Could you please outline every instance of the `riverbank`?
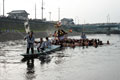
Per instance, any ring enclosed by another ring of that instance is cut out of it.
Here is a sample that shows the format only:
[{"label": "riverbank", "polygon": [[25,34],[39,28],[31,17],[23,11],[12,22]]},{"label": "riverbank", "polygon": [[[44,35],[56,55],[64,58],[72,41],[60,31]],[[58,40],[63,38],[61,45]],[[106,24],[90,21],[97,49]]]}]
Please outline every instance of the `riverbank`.
[{"label": "riverbank", "polygon": [[[26,34],[27,33],[22,32],[24,33],[18,32],[4,32],[6,33],[1,33],[0,36],[0,42],[3,42],[13,40],[19,40],[23,39]],[[41,37],[45,37],[49,35],[45,32],[34,32],[35,37],[37,38]]]},{"label": "riverbank", "polygon": [[[27,34],[24,32],[3,32],[5,33],[1,33],[0,36],[0,42],[10,41],[15,40],[20,40],[25,38],[23,37]],[[35,39],[36,38],[45,37],[49,36],[48,32],[34,32]],[[80,33],[69,33],[68,36],[80,35]]]},{"label": "riverbank", "polygon": [[[5,33],[0,33],[0,42],[10,41],[15,40],[21,40],[25,38],[23,37],[27,34],[24,32],[3,32]],[[45,37],[50,36],[48,35],[52,33],[49,32],[45,31],[46,32],[34,32],[35,39],[36,38]],[[73,33],[68,33],[67,36],[81,36],[81,32],[71,32]],[[91,33],[86,33],[86,35],[92,35],[96,33],[89,34]],[[51,32],[53,33],[55,32]],[[103,32],[102,34],[104,34]],[[109,33],[109,35],[110,35],[110,34]]]}]

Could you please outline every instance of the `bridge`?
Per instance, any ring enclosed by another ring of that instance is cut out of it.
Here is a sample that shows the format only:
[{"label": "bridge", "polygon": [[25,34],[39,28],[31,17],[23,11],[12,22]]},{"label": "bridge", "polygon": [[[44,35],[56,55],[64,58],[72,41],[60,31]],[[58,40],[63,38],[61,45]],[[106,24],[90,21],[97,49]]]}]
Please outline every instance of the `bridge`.
[{"label": "bridge", "polygon": [[96,32],[109,33],[120,33],[120,24],[116,23],[101,23],[99,24],[88,24],[80,25],[68,26],[68,28],[70,28],[78,32],[83,32],[81,31],[90,32]]},{"label": "bridge", "polygon": [[117,24],[107,23],[105,24],[101,24],[97,26],[100,28],[110,28],[108,29],[112,28],[116,28],[120,29],[120,24]]}]

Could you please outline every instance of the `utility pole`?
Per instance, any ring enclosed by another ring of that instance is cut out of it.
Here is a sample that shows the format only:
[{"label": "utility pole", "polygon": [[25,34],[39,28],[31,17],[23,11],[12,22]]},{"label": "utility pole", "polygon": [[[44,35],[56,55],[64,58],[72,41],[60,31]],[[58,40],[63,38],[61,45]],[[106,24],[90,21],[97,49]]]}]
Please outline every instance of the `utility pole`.
[{"label": "utility pole", "polygon": [[76,25],[76,18],[74,18],[74,22]]},{"label": "utility pole", "polygon": [[51,12],[49,12],[49,19],[51,22]]},{"label": "utility pole", "polygon": [[44,10],[43,4],[43,0],[42,1],[42,8],[41,6],[42,13],[41,18],[43,21],[43,8]]},{"label": "utility pole", "polygon": [[109,24],[110,22],[110,14],[109,16]]},{"label": "utility pole", "polygon": [[58,21],[60,21],[60,8],[58,8]]},{"label": "utility pole", "polygon": [[107,23],[110,23],[110,15],[108,13],[107,18]]},{"label": "utility pole", "polygon": [[4,6],[4,0],[3,1],[3,17],[4,15],[5,8],[4,10],[5,7]]},{"label": "utility pole", "polygon": [[79,17],[78,19],[78,26],[79,24]]},{"label": "utility pole", "polygon": [[108,22],[108,18],[109,16],[107,14],[107,24]]},{"label": "utility pole", "polygon": [[36,18],[36,2],[35,4],[35,20]]},{"label": "utility pole", "polygon": [[78,22],[75,23],[79,25],[79,17],[77,15],[76,18]]},{"label": "utility pole", "polygon": [[86,24],[85,18],[84,20],[84,24]]}]

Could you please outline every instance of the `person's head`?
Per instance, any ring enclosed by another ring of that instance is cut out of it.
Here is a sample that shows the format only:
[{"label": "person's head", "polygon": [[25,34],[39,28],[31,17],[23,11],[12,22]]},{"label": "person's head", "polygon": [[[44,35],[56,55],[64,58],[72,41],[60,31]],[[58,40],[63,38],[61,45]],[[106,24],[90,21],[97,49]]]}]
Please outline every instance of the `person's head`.
[{"label": "person's head", "polygon": [[47,42],[49,39],[47,36],[46,38]]},{"label": "person's head", "polygon": [[29,33],[31,37],[33,35],[33,31],[31,31]]},{"label": "person's head", "polygon": [[43,41],[43,38],[40,38],[40,41]]},{"label": "person's head", "polygon": [[110,44],[108,40],[107,43],[108,44]]}]

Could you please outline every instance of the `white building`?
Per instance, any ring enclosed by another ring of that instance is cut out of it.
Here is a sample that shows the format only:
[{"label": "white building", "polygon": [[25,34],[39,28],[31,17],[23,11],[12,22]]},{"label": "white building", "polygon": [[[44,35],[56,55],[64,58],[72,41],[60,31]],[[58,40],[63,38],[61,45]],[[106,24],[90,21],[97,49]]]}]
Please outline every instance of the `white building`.
[{"label": "white building", "polygon": [[16,19],[21,19],[25,20],[29,18],[28,17],[29,13],[28,13],[24,10],[14,10],[12,11],[6,14],[8,14],[8,17]]}]

